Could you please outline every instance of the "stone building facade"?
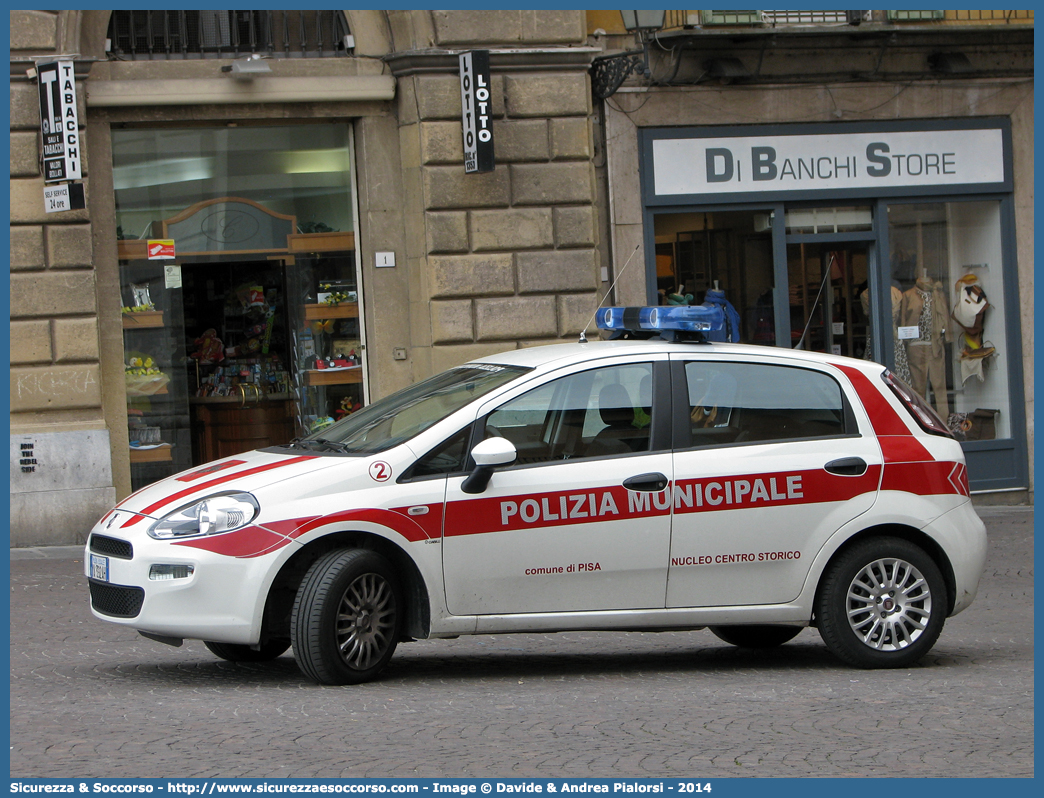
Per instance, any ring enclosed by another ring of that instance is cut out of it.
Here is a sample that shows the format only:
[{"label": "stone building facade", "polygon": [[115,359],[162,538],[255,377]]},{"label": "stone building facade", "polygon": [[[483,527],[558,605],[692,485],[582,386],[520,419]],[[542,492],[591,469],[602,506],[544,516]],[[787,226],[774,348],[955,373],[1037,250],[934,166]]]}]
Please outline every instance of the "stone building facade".
[{"label": "stone building facade", "polygon": [[[1032,88],[1025,92],[1025,41],[1007,29],[985,36],[959,24],[946,38],[892,28],[882,35],[910,38],[911,49],[866,46],[867,57],[881,51],[882,75],[826,92],[848,53],[820,39],[797,48],[765,37],[746,56],[787,66],[753,81],[705,81],[693,50],[724,42],[722,30],[699,24],[698,12],[668,12],[682,56],[672,80],[680,86],[655,85],[636,71],[613,97],[601,101],[592,92],[591,64],[598,55],[632,49],[637,39],[624,31],[615,12],[523,10],[487,11],[343,11],[353,41],[340,58],[271,57],[267,74],[240,82],[219,70],[234,58],[113,57],[109,11],[11,11],[11,546],[80,543],[95,519],[135,487],[128,450],[127,352],[121,308],[126,304],[114,143],[122,131],[250,128],[342,122],[350,128],[354,250],[358,278],[367,398],[377,398],[473,357],[576,337],[632,253],[636,264],[623,275],[613,301],[646,304],[649,269],[657,269],[642,198],[639,130],[658,127],[837,120],[837,108],[869,108],[862,119],[991,116],[1010,118],[1015,162],[1018,292],[1032,296],[1032,179]],[[37,86],[27,73],[38,58],[68,54],[75,63],[84,157],[85,210],[44,213]],[[464,173],[458,52],[489,49],[496,170],[481,175]],[[982,79],[955,80],[915,74],[904,64],[941,44],[977,48],[995,72]],[[1017,385],[1032,464],[1032,311],[1025,301],[1018,326],[1026,365]],[[827,62],[821,75],[795,81],[792,63]],[[672,67],[654,52],[652,76]],[[1032,498],[1029,481],[1006,500]],[[394,269],[376,265],[386,252],[394,255]]]}]

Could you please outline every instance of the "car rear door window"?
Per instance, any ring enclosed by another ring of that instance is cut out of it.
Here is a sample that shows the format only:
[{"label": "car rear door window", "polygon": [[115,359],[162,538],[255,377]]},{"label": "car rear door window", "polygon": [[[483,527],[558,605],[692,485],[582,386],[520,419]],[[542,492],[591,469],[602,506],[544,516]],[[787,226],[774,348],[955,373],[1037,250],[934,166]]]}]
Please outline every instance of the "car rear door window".
[{"label": "car rear door window", "polygon": [[846,411],[841,387],[831,376],[819,371],[797,367],[735,362],[690,361],[685,364],[685,377],[688,400],[688,426],[691,432],[691,446],[753,443],[846,435]]}]

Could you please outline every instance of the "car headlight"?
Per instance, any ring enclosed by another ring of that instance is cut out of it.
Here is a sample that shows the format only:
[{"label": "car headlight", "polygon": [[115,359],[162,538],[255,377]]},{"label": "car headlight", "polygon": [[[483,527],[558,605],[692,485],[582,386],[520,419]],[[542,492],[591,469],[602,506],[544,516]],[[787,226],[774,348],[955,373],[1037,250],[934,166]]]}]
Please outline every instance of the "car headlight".
[{"label": "car headlight", "polygon": [[254,519],[259,512],[259,505],[255,498],[247,493],[228,493],[205,498],[179,508],[158,521],[147,531],[150,536],[157,539],[167,539],[220,534],[244,527]]}]

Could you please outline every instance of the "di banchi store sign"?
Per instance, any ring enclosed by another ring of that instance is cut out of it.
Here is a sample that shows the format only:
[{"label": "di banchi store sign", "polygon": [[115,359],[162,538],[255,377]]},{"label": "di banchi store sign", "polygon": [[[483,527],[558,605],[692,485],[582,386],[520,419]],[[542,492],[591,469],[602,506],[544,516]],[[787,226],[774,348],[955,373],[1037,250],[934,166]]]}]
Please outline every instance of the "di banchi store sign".
[{"label": "di banchi store sign", "polygon": [[459,60],[462,109],[462,124],[465,173],[477,173],[490,172],[495,169],[492,121],[492,102],[490,88],[489,50],[477,50],[460,54]]},{"label": "di banchi store sign", "polygon": [[679,202],[735,202],[776,198],[805,198],[899,196],[926,193],[973,193],[1011,190],[1011,160],[1005,124],[987,120],[973,123],[877,123],[731,128],[707,128],[680,135],[676,129],[649,130],[644,133],[646,204],[669,204]]}]

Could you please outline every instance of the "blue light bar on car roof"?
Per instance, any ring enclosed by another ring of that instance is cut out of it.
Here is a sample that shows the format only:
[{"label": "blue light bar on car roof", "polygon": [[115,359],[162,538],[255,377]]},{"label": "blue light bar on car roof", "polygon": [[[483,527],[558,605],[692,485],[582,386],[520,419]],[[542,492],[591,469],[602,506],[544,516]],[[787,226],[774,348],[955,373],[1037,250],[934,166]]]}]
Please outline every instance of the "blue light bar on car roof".
[{"label": "blue light bar on car roof", "polygon": [[609,307],[598,310],[596,316],[596,324],[599,329],[622,331],[679,331],[702,332],[723,329],[725,321],[724,311],[719,306],[690,306]]}]

